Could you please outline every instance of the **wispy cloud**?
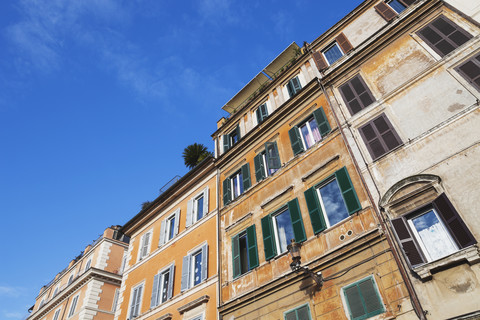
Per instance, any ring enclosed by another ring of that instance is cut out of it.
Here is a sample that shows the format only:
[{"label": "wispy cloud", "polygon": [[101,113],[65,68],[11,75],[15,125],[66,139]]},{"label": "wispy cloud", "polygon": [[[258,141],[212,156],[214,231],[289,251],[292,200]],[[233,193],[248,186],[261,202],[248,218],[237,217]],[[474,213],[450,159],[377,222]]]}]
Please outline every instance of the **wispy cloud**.
[{"label": "wispy cloud", "polygon": [[8,297],[11,298],[15,298],[20,296],[23,294],[24,290],[23,288],[11,286],[0,286],[0,296]]}]

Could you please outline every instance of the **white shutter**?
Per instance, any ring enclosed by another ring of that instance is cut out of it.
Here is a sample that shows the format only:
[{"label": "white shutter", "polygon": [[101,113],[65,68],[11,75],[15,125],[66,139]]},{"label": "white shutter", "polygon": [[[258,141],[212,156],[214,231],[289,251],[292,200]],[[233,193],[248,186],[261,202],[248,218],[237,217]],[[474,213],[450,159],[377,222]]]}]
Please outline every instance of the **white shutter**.
[{"label": "white shutter", "polygon": [[177,235],[179,231],[179,227],[180,213],[180,209],[177,209],[175,213],[175,222],[174,231],[174,235]]},{"label": "white shutter", "polygon": [[151,305],[150,307],[152,308],[158,305],[158,299],[160,292],[160,278],[161,274],[156,274],[154,277],[153,285],[152,290],[151,301]]},{"label": "white shutter", "polygon": [[186,224],[186,227],[188,227],[192,224],[193,212],[193,199],[190,199],[187,204]]},{"label": "white shutter", "polygon": [[188,289],[190,285],[190,278],[189,274],[190,270],[190,255],[188,255],[183,257],[182,267],[181,286],[181,292],[182,292]]},{"label": "white shutter", "polygon": [[146,256],[148,253],[150,238],[150,232],[149,232],[144,235],[144,240],[142,250],[142,258]]},{"label": "white shutter", "polygon": [[167,299],[169,299],[172,297],[173,293],[173,289],[174,275],[174,271],[175,267],[174,264],[172,264],[169,269],[169,279],[168,286]]},{"label": "white shutter", "polygon": [[163,221],[162,219],[160,231],[159,246],[161,246],[165,243],[166,229],[166,224],[167,222],[165,218]]},{"label": "white shutter", "polygon": [[204,216],[208,214],[209,204],[209,188],[208,186],[204,189],[203,194],[203,214]]},{"label": "white shutter", "polygon": [[137,316],[140,314],[140,307],[141,297],[142,293],[143,285],[142,285],[138,287],[137,296],[136,298],[134,312],[135,312],[134,315]]},{"label": "white shutter", "polygon": [[208,274],[208,244],[204,244],[202,247],[201,251],[202,253],[202,257],[201,276],[201,280],[203,281],[207,279]]}]

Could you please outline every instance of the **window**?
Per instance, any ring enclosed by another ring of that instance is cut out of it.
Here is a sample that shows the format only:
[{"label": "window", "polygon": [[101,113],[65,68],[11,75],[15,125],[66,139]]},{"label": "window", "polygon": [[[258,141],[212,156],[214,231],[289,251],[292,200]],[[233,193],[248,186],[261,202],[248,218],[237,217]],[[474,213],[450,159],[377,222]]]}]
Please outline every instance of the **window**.
[{"label": "window", "polygon": [[85,268],[85,272],[86,271],[90,268],[92,260],[93,259],[89,259],[86,264]]},{"label": "window", "polygon": [[251,187],[250,171],[249,164],[247,163],[241,167],[241,169],[230,176],[223,181],[223,199],[224,205],[227,205],[233,200],[240,196],[243,192]]},{"label": "window", "polygon": [[290,79],[286,86],[290,99],[300,91],[302,87],[299,79],[298,76],[294,77],[295,78]]},{"label": "window", "polygon": [[366,278],[342,288],[343,297],[348,311],[349,318],[352,320],[357,320],[366,319],[385,312],[384,306],[378,292],[378,288],[372,276]]},{"label": "window", "polygon": [[208,214],[209,206],[209,187],[205,187],[202,192],[191,199],[189,201],[187,204],[187,220],[186,225],[187,227],[201,219]]},{"label": "window", "polygon": [[122,275],[124,271],[126,264],[127,256],[125,251],[123,254],[122,262],[119,270],[119,274]]},{"label": "window", "polygon": [[396,13],[400,13],[406,9],[407,7],[404,3],[399,0],[390,0],[386,1],[386,5],[387,4],[394,10],[395,10]]},{"label": "window", "polygon": [[39,310],[45,303],[45,298],[42,298],[42,299],[39,305]]},{"label": "window", "polygon": [[241,138],[240,129],[238,125],[235,130],[234,130],[228,134],[222,136],[223,142],[223,152],[225,152],[235,145],[240,139]]},{"label": "window", "polygon": [[442,258],[476,243],[476,241],[446,195],[443,193],[432,202],[418,209],[413,212],[391,220],[391,222],[406,257],[412,267],[418,265],[434,261]]},{"label": "window", "polygon": [[373,160],[375,160],[402,144],[402,142],[386,115],[382,113],[382,114],[361,127],[359,129],[360,134]]},{"label": "window", "polygon": [[254,161],[256,181],[259,182],[267,177],[271,175],[275,172],[281,167],[281,163],[276,142],[269,142],[265,143],[265,150],[254,157]]},{"label": "window", "polygon": [[326,48],[320,52],[313,52],[313,58],[316,64],[319,71],[321,71],[325,69],[336,61],[345,54],[352,50],[354,48],[343,33],[340,33],[335,39],[335,41]]},{"label": "window", "polygon": [[438,54],[443,57],[465,43],[473,37],[473,36],[450,20],[443,16],[441,16],[436,19],[420,30],[418,31],[418,35]]},{"label": "window", "polygon": [[375,7],[376,11],[388,22],[392,20],[395,17],[402,12],[409,6],[415,2],[417,0],[386,0],[388,1],[378,3]]},{"label": "window", "polygon": [[284,313],[284,319],[287,320],[311,320],[311,316],[308,304],[301,306],[292,310],[288,311]]},{"label": "window", "polygon": [[344,54],[340,48],[340,46],[335,42],[321,52],[323,53],[323,54],[329,65],[333,64],[336,61],[344,55]]},{"label": "window", "polygon": [[60,314],[61,308],[60,308],[56,310],[52,319],[53,320],[59,320],[59,316]]},{"label": "window", "polygon": [[60,285],[57,285],[53,293],[52,297],[56,296],[58,294],[59,288]]},{"label": "window", "polygon": [[340,85],[339,90],[346,105],[349,111],[352,116],[368,106],[376,100],[373,96],[371,92],[361,76],[357,75],[341,86]]},{"label": "window", "polygon": [[331,129],[324,111],[322,106],[313,112],[312,115],[298,125],[289,130],[289,135],[294,155],[296,155],[308,149],[317,142],[321,140],[326,135],[331,131]]},{"label": "window", "polygon": [[480,55],[478,55],[463,63],[455,69],[461,75],[473,86],[478,90],[480,91]]},{"label": "window", "polygon": [[265,120],[268,116],[268,111],[267,104],[265,103],[261,105],[255,110],[255,112],[257,123],[258,124],[259,124]]},{"label": "window", "polygon": [[305,241],[306,237],[301,214],[297,198],[289,202],[288,202],[286,206],[274,213],[264,217],[261,220],[265,254],[265,259],[268,260],[279,254],[287,251],[287,245],[290,244],[292,238],[299,243]]},{"label": "window", "polygon": [[237,235],[232,238],[232,247],[233,269],[233,278],[236,278],[241,275],[251,270],[259,265],[257,249],[256,236],[255,225],[252,225],[244,231]]},{"label": "window", "polygon": [[119,289],[115,289],[114,300],[113,298],[112,308],[112,312],[116,313],[115,312],[117,307],[119,295]]},{"label": "window", "polygon": [[151,308],[157,306],[161,303],[165,302],[172,297],[173,290],[174,270],[174,264],[171,264],[169,267],[154,276],[154,279],[151,300]]},{"label": "window", "polygon": [[140,313],[141,302],[143,291],[143,284],[141,284],[133,288],[132,293],[130,308],[130,319],[137,317]]},{"label": "window", "polygon": [[178,234],[179,226],[180,213],[180,209],[177,209],[175,212],[161,222],[160,234],[159,243],[160,246],[164,244],[166,242],[172,239]]},{"label": "window", "polygon": [[149,251],[151,235],[152,232],[150,231],[146,233],[141,237],[139,252],[139,260],[141,260],[146,256],[148,255]]},{"label": "window", "polygon": [[67,285],[70,285],[73,281],[74,277],[74,273],[72,273],[69,278],[68,281]]},{"label": "window", "polygon": [[182,270],[181,289],[182,292],[197,285],[203,281],[207,279],[208,255],[208,245],[204,244],[201,248],[191,253],[183,258]]},{"label": "window", "polygon": [[73,315],[75,312],[76,306],[78,301],[79,295],[78,295],[73,298],[71,306],[69,311],[68,316],[69,317],[73,316]]},{"label": "window", "polygon": [[314,233],[317,234],[345,219],[350,215],[362,209],[347,170],[343,167],[332,175],[317,185],[309,189],[304,192],[307,205]]}]

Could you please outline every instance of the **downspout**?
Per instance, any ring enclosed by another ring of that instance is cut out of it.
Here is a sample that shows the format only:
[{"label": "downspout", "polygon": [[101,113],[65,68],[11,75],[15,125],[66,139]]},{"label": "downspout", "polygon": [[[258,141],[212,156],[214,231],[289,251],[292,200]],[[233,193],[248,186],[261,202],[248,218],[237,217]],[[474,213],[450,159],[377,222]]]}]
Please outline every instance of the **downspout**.
[{"label": "downspout", "polygon": [[219,190],[220,182],[220,172],[215,163],[216,175],[216,192],[217,214],[217,235],[216,233],[217,241],[217,257],[216,261],[217,265],[217,309],[216,307],[217,313],[217,319],[223,319],[220,315],[219,310],[221,302],[221,286],[220,279],[221,281],[220,254],[220,199],[220,194]]},{"label": "downspout", "polygon": [[[375,213],[379,219],[382,230],[384,233],[388,243],[392,251],[393,256],[398,266],[403,279],[412,300],[413,309],[420,320],[426,320],[425,313],[411,282],[401,261],[397,248],[392,241],[390,231],[387,227],[384,218],[375,205],[373,198],[361,172],[358,163],[346,138],[345,134],[325,88],[318,77],[317,81],[320,86],[335,119],[335,121],[339,129],[353,163],[360,177],[360,179],[369,199],[373,206]],[[380,193],[373,177],[372,180],[380,198]],[[365,160],[362,156],[365,165],[370,175],[372,175]],[[354,136],[349,127],[349,129],[353,138]]]}]

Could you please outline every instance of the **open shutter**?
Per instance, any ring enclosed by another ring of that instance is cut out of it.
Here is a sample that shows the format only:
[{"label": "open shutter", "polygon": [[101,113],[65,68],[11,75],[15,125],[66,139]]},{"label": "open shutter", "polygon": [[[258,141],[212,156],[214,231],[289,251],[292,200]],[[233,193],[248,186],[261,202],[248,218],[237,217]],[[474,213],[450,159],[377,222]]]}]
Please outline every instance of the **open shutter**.
[{"label": "open shutter", "polygon": [[249,163],[244,164],[241,168],[243,183],[244,190],[246,190],[250,188],[251,186],[250,171],[249,167]]},{"label": "open shutter", "polygon": [[322,138],[328,134],[331,130],[331,128],[328,121],[324,111],[323,107],[321,107],[312,112],[320,132]]},{"label": "open shutter", "polygon": [[145,257],[148,253],[149,244],[150,238],[150,232],[149,232],[144,235],[144,238],[142,250],[142,258]]},{"label": "open shutter", "polygon": [[302,140],[299,129],[296,126],[289,130],[289,135],[292,148],[294,155],[294,156],[304,151],[303,143]]},{"label": "open shutter", "polygon": [[321,206],[319,202],[317,194],[317,190],[313,187],[304,192],[305,197],[314,233],[317,234],[326,229],[326,225],[324,217]]},{"label": "open shutter", "polygon": [[437,198],[432,202],[435,208],[444,221],[446,226],[460,248],[464,248],[471,245],[475,244],[477,242],[455,209],[452,204],[444,193]]},{"label": "open shutter", "polygon": [[187,202],[187,206],[186,223],[186,227],[188,227],[192,224],[193,212],[193,199],[191,199]]},{"label": "open shutter", "polygon": [[237,125],[236,130],[237,137],[237,141],[239,141],[241,138],[241,134],[239,125]]},{"label": "open shutter", "polygon": [[388,22],[392,20],[397,14],[393,9],[382,1],[374,7],[378,14]]},{"label": "open shutter", "polygon": [[208,186],[204,189],[203,194],[203,214],[204,216],[208,214],[209,210],[209,188]]},{"label": "open shutter", "polygon": [[153,285],[152,289],[151,302],[150,308],[152,308],[158,305],[159,301],[158,300],[160,292],[160,283],[159,279],[161,276],[161,274],[156,274],[154,277]]},{"label": "open shutter", "polygon": [[401,246],[407,259],[411,266],[413,266],[424,263],[425,261],[413,238],[405,221],[401,216],[400,218],[392,219],[391,223],[400,242],[400,246]]},{"label": "open shutter", "polygon": [[259,154],[254,157],[254,162],[256,181],[258,182],[262,181],[265,177],[264,162],[263,164],[262,154]]},{"label": "open shutter", "polygon": [[295,95],[295,91],[292,81],[290,80],[287,84],[287,90],[289,94],[289,96],[290,98],[294,96]]},{"label": "open shutter", "polygon": [[262,218],[261,222],[263,237],[265,256],[265,260],[269,260],[275,256],[276,254],[276,249],[273,232],[272,219],[270,215],[269,215]]},{"label": "open shutter", "polygon": [[281,165],[281,163],[277,146],[276,142],[267,142],[265,143],[266,155],[266,159],[268,164],[268,168],[271,169],[280,169]]},{"label": "open shutter", "polygon": [[320,52],[314,52],[313,55],[314,60],[316,64],[318,70],[321,71],[327,68],[328,66],[328,65],[323,56]]},{"label": "open shutter", "polygon": [[257,122],[257,124],[260,124],[262,121],[262,119],[260,107],[258,109],[257,107],[256,113],[255,111]]},{"label": "open shutter", "polygon": [[362,209],[358,198],[349,176],[347,169],[344,167],[335,172],[336,178],[349,213],[350,215]]},{"label": "open shutter", "polygon": [[230,203],[231,199],[231,185],[230,180],[231,179],[227,178],[223,181],[223,202],[224,206],[228,205]]},{"label": "open shutter", "polygon": [[188,289],[190,285],[190,280],[189,282],[190,276],[189,277],[190,267],[190,255],[188,255],[183,257],[182,267],[181,286],[181,292],[182,292]]},{"label": "open shutter", "polygon": [[249,262],[249,270],[250,270],[258,266],[259,264],[257,248],[256,235],[255,225],[252,225],[246,229],[247,239],[248,254]]},{"label": "open shutter", "polygon": [[302,87],[298,77],[297,75],[295,78],[291,79],[291,83],[292,82],[295,93],[295,94],[300,90],[301,90]]},{"label": "open shutter", "polygon": [[[166,225],[167,219],[165,219],[161,221],[160,235],[159,240],[159,246],[161,246],[165,243],[166,233]],[[176,221],[175,222],[176,224]]]},{"label": "open shutter", "polygon": [[208,275],[208,244],[204,244],[201,250],[202,254],[201,277],[201,281],[203,281],[207,279]]},{"label": "open shutter", "polygon": [[347,54],[351,49],[352,51],[353,47],[350,43],[346,37],[343,33],[340,33],[336,38],[335,40],[342,50],[344,54]]},{"label": "open shutter", "polygon": [[241,267],[239,242],[239,236],[237,235],[232,238],[232,251],[233,271],[233,278],[234,278],[238,277],[241,273]]},{"label": "open shutter", "polygon": [[223,144],[223,153],[224,153],[229,150],[230,146],[230,140],[229,135],[224,135],[222,136]]},{"label": "open shutter", "polygon": [[174,233],[176,235],[177,235],[179,231],[180,212],[180,209],[177,209],[175,213],[175,217],[174,230],[175,228]]},{"label": "open shutter", "polygon": [[171,299],[173,294],[173,285],[175,277],[174,278],[175,266],[174,264],[171,264],[169,268],[169,277],[167,293],[167,299]]},{"label": "open shutter", "polygon": [[[295,241],[298,243],[302,242],[306,240],[306,236],[304,228],[303,222],[299,205],[298,200],[297,198],[294,199],[288,202],[288,207],[292,223],[293,230],[295,238]],[[287,239],[287,241],[289,240],[291,239]]]}]

